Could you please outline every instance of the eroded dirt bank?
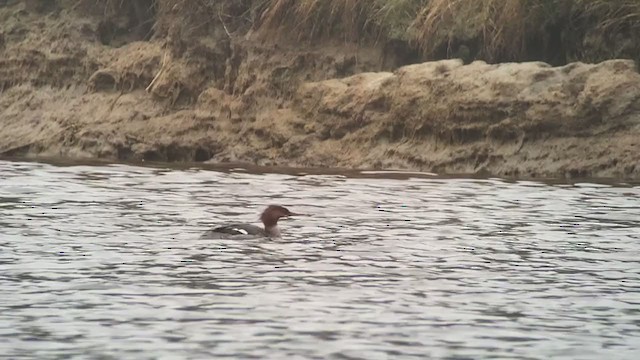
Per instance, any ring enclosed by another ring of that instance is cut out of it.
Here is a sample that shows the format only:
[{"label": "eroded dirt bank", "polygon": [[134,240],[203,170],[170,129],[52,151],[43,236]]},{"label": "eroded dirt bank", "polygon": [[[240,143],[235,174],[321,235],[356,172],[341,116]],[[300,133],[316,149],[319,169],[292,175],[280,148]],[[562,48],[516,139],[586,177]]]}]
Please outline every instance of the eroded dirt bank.
[{"label": "eroded dirt bank", "polygon": [[51,9],[36,1],[10,1],[0,8],[0,156],[53,156],[128,160],[233,162],[242,161],[264,165],[312,166],[426,170],[444,173],[487,173],[512,176],[611,177],[640,178],[640,77],[632,61],[614,60],[596,64],[573,63],[559,68],[540,63],[514,63],[494,65],[478,62],[465,65],[456,59],[402,66],[408,58],[383,46],[360,47],[343,43],[302,44],[269,41],[242,24],[226,23],[201,31],[195,26],[181,26],[180,9],[154,8],[153,15],[158,19],[153,28],[145,26],[151,7],[140,7],[106,20],[102,9],[80,6],[80,1],[58,1]]}]

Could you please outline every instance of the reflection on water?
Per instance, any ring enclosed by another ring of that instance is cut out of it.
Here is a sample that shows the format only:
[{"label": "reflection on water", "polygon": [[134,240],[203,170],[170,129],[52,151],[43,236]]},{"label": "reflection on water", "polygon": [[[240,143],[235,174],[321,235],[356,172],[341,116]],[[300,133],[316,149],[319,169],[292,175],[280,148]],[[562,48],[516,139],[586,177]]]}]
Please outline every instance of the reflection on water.
[{"label": "reflection on water", "polygon": [[[640,188],[589,184],[561,185],[493,180],[420,178],[390,179],[315,174],[305,176],[143,168],[119,165],[58,167],[34,163],[0,162],[0,353],[10,357],[61,358],[76,355],[109,358],[291,358],[381,359],[390,358],[500,358],[636,359],[640,348]],[[272,202],[312,216],[282,222],[284,237],[281,241],[247,240],[199,240],[206,227],[226,221],[255,222],[261,209]]]}]

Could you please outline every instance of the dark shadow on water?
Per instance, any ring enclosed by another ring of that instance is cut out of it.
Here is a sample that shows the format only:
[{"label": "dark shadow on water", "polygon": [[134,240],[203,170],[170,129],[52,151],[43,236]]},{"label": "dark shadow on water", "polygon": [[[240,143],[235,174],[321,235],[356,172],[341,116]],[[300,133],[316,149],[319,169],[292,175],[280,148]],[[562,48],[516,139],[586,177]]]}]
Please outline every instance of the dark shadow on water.
[{"label": "dark shadow on water", "polygon": [[271,166],[261,166],[253,164],[237,162],[233,163],[217,163],[175,162],[133,161],[114,161],[102,159],[72,159],[53,157],[36,157],[32,158],[4,157],[0,156],[0,161],[36,163],[42,163],[61,167],[82,166],[100,166],[123,165],[159,169],[159,171],[184,170],[201,170],[227,173],[268,174],[277,174],[297,176],[314,175],[329,175],[342,176],[346,178],[359,178],[403,180],[414,178],[441,179],[456,179],[495,180],[510,183],[521,181],[529,181],[549,185],[573,185],[581,183],[599,184],[620,187],[631,187],[640,185],[640,180],[625,180],[614,178],[565,178],[543,177],[538,178],[522,177],[499,177],[483,174],[438,174],[427,172],[404,170],[386,170],[338,168]]}]

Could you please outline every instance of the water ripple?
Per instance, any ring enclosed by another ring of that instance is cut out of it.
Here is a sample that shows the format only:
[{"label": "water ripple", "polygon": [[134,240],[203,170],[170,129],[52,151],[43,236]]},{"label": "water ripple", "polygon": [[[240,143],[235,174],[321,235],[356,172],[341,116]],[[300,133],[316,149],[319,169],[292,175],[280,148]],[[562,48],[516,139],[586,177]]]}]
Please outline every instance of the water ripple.
[{"label": "water ripple", "polygon": [[[595,184],[547,184],[528,181],[508,182],[497,179],[451,179],[416,177],[399,179],[334,175],[296,175],[145,168],[126,166],[66,166],[0,161],[0,352],[8,357],[63,358],[73,356],[113,358],[324,358],[347,359],[425,358],[599,359],[609,356],[618,359],[636,359],[640,349],[640,187]],[[282,223],[284,238],[278,241],[250,240],[199,240],[206,227],[225,221],[255,222],[262,207],[277,202],[309,215]]]}]

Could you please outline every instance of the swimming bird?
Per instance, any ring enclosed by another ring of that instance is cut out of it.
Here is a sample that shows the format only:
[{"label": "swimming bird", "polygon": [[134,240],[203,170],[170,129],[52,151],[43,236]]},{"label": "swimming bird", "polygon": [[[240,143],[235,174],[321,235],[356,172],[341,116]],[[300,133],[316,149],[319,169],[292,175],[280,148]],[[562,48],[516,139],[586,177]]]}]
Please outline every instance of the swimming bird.
[{"label": "swimming bird", "polygon": [[260,219],[263,223],[263,227],[250,224],[233,223],[219,226],[209,230],[204,233],[200,238],[207,239],[238,238],[255,238],[259,237],[276,238],[282,237],[278,225],[278,220],[282,218],[287,218],[291,216],[301,215],[293,213],[283,206],[277,205],[269,205],[261,214]]}]

